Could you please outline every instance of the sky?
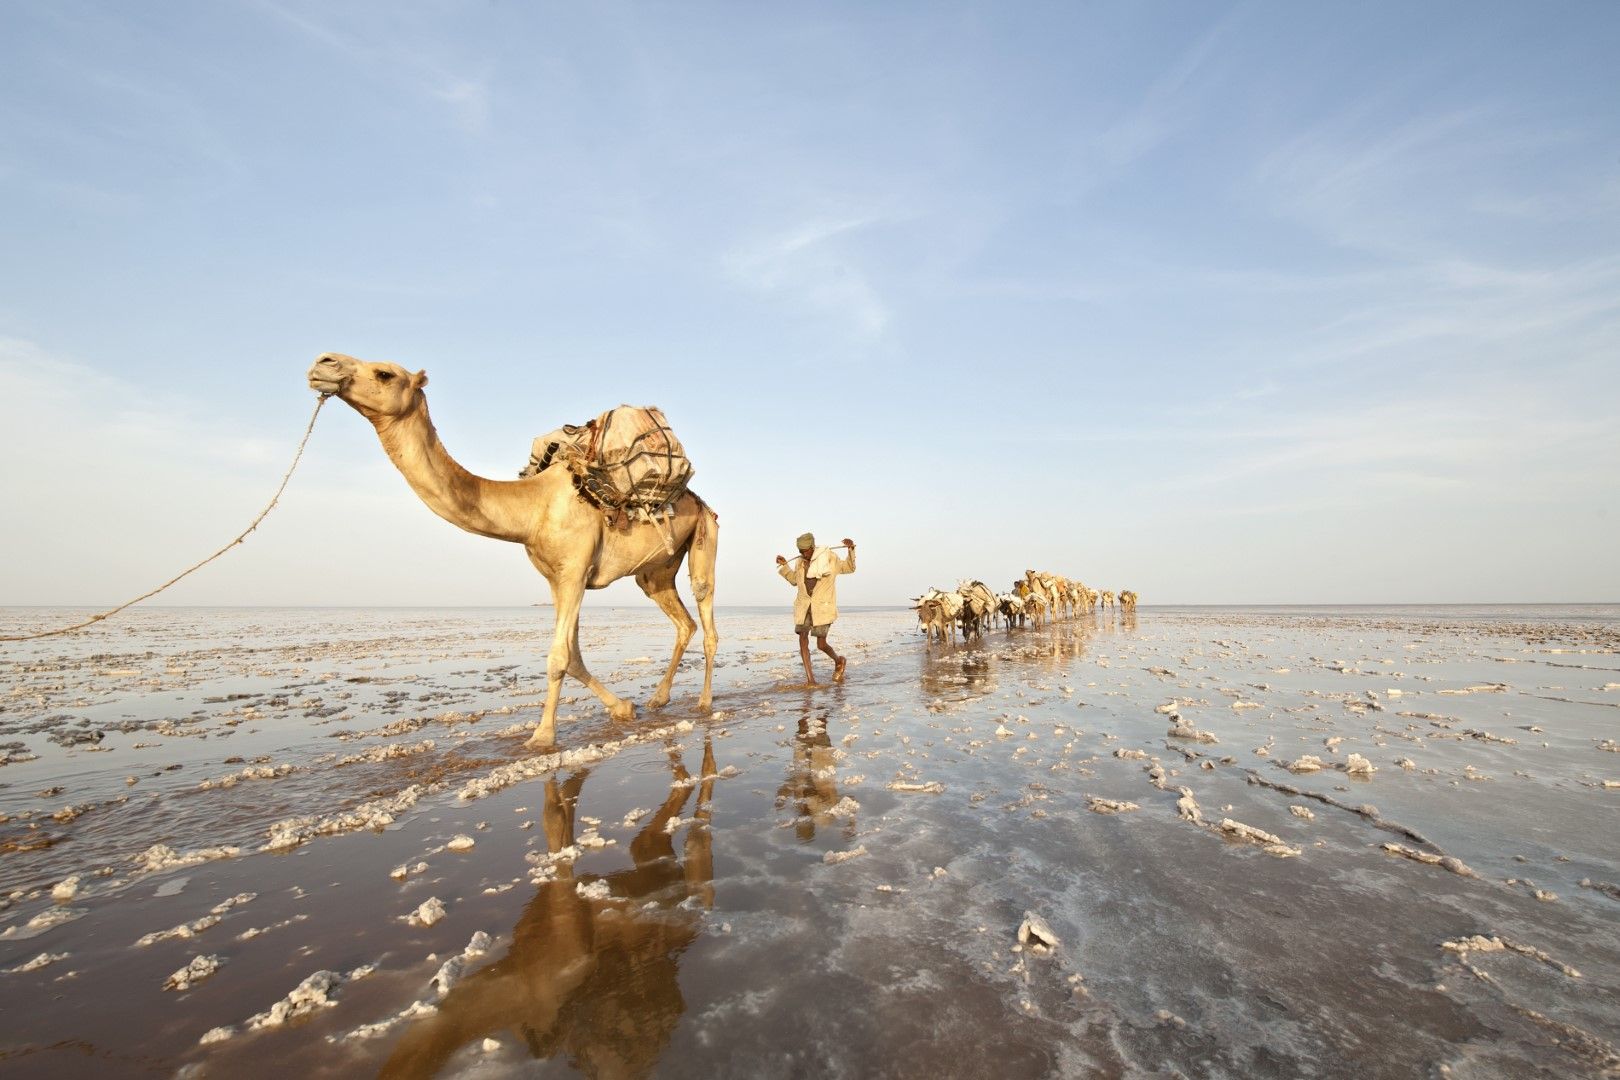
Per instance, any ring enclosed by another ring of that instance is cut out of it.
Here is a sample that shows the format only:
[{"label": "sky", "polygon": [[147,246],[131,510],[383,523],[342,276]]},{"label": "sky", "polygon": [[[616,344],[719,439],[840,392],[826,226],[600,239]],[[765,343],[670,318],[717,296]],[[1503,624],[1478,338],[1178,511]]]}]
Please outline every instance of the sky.
[{"label": "sky", "polygon": [[[859,543],[860,570],[839,584],[842,604],[890,604],[972,577],[1002,589],[1029,567],[1140,595],[1142,604],[1620,601],[1620,209],[1620,5],[1489,3],[576,3],[242,0],[50,3],[0,4],[0,604],[113,606],[170,578],[242,531],[274,492],[316,402],[303,373],[326,350],[428,370],[431,411],[446,447],[474,473],[514,477],[534,436],[624,402],[661,405],[697,465],[694,486],[721,514],[719,603],[790,604],[772,561],[803,531]],[[249,540],[154,600],[154,604],[530,605],[549,594],[518,548],[458,531],[423,507],[385,458],[368,423],[332,401],[279,504]],[[624,582],[593,601],[646,603]]]}]

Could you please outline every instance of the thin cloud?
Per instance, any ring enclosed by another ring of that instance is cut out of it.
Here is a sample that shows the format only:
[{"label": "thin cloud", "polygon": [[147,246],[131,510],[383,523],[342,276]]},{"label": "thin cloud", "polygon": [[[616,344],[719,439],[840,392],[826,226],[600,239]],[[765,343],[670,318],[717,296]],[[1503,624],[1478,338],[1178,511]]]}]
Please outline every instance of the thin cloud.
[{"label": "thin cloud", "polygon": [[468,134],[481,135],[489,132],[492,104],[491,80],[488,73],[476,76],[456,71],[425,51],[397,38],[383,38],[380,45],[371,45],[357,35],[347,33],[277,0],[251,0],[254,7],[292,28],[321,47],[336,53],[353,67],[361,68],[380,81],[397,81],[403,76],[415,93],[444,105],[456,126]]},{"label": "thin cloud", "polygon": [[733,280],[756,291],[781,297],[807,311],[835,319],[859,341],[872,342],[882,337],[891,322],[891,310],[852,254],[836,242],[889,219],[869,213],[851,217],[810,219],[755,242],[739,245],[722,258],[722,265]]}]

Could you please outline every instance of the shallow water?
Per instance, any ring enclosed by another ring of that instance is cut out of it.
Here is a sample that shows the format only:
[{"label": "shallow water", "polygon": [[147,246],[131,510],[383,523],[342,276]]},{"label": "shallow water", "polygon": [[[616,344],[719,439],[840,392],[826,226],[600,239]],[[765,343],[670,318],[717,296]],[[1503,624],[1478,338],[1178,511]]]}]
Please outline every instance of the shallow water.
[{"label": "shallow water", "polygon": [[[689,656],[669,707],[617,726],[573,683],[559,723],[562,758],[529,756],[521,746],[543,697],[549,610],[143,610],[75,636],[5,647],[0,812],[0,1064],[7,1076],[149,1075],[505,1075],[1463,1077],[1613,1075],[1620,1062],[1620,608],[1159,609],[989,634],[977,645],[926,647],[905,611],[847,611],[832,638],[852,659],[847,684],[805,691],[785,612],[723,609],[713,715],[693,712],[702,658]],[[671,634],[655,609],[587,609],[580,633],[591,669],[615,690],[644,701],[662,671]],[[251,1023],[320,970],[339,977],[285,1023]],[[69,622],[76,612],[3,609],[0,634]],[[1044,955],[1018,946],[1026,911],[1040,916],[1061,943]],[[163,988],[195,956],[220,962],[186,989]],[[429,926],[404,918],[432,898],[446,913]],[[1309,754],[1323,767],[1298,774],[1285,766]]]}]

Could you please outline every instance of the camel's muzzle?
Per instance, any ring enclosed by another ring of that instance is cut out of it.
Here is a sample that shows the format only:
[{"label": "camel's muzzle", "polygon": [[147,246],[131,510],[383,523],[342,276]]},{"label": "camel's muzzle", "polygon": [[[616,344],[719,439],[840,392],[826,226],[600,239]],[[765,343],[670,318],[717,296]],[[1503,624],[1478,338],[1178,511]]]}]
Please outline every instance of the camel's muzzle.
[{"label": "camel's muzzle", "polygon": [[347,358],[341,358],[328,354],[318,359],[309,370],[307,376],[310,387],[323,394],[338,394],[348,385],[352,377],[353,362],[344,363]]}]

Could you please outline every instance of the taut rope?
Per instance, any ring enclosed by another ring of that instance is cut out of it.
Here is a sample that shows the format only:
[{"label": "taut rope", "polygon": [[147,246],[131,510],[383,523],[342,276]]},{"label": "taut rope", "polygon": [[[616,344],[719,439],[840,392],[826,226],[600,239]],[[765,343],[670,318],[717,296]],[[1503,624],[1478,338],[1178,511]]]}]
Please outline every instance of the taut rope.
[{"label": "taut rope", "polygon": [[68,633],[88,627],[165,590],[242,542],[254,531],[276,505],[299,462],[320,411],[330,394],[321,394],[291,463],[270,501],[245,530],[220,549],[163,584],[136,598],[75,625],[22,636],[0,636],[0,642],[19,642]]}]

